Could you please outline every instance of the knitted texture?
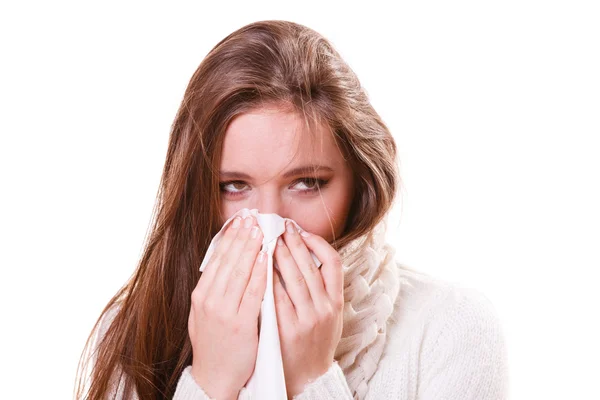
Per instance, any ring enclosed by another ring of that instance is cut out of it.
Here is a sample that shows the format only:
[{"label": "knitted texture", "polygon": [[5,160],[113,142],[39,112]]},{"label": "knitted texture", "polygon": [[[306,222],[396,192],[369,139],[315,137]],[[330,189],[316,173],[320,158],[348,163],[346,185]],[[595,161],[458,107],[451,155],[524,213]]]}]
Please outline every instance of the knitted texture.
[{"label": "knitted texture", "polygon": [[348,386],[342,370],[340,369],[338,364],[335,361],[330,367],[327,372],[319,377],[315,380],[306,384],[300,394],[294,396],[292,400],[302,400],[325,399],[329,400],[334,399],[345,400],[351,398],[350,390]]},{"label": "knitted texture", "polygon": [[334,356],[343,370],[354,399],[365,399],[368,387],[368,382],[375,372],[382,354],[386,340],[386,326],[400,289],[400,278],[397,264],[394,258],[396,249],[385,243],[386,220],[384,219],[370,232],[350,242],[339,251],[344,269],[344,308],[342,337],[336,349]]}]

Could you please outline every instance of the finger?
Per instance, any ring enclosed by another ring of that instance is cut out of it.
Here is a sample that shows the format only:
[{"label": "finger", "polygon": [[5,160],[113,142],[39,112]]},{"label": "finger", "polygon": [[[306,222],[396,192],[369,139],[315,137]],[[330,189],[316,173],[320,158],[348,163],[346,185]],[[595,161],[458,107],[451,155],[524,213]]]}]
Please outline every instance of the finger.
[{"label": "finger", "polygon": [[242,219],[241,217],[235,217],[229,224],[226,229],[221,231],[222,235],[216,245],[210,258],[205,267],[198,284],[200,287],[199,289],[205,294],[212,285],[215,277],[217,273],[218,267],[227,254],[229,248],[236,236]]},{"label": "finger", "polygon": [[299,317],[308,317],[313,313],[314,309],[313,302],[308,288],[303,275],[300,271],[290,251],[281,237],[278,238],[275,250],[275,257],[284,282],[285,282],[287,293],[294,306]]},{"label": "finger", "polygon": [[262,302],[265,293],[267,280],[267,252],[261,251],[256,258],[252,270],[251,277],[246,287],[243,288],[243,296],[241,301],[239,304],[238,314],[243,315],[248,315],[253,319],[257,319],[260,312]]},{"label": "finger", "polygon": [[235,307],[236,312],[239,309],[242,298],[251,278],[254,267],[257,261],[260,249],[262,245],[263,234],[258,225],[254,225],[250,231],[250,238],[246,243],[238,260],[233,266],[227,281],[224,296],[228,298]]},{"label": "finger", "polygon": [[295,225],[291,222],[287,220],[284,236],[285,241],[300,271],[304,277],[312,299],[316,308],[327,300],[328,295],[325,289],[322,277],[318,267],[315,263],[306,245],[302,239]]},{"label": "finger", "polygon": [[278,273],[274,271],[273,278],[274,298],[278,325],[281,333],[285,332],[290,326],[294,326],[299,318],[292,302],[283,286]]},{"label": "finger", "polygon": [[309,250],[313,252],[322,263],[320,270],[326,291],[331,299],[337,301],[343,301],[343,297],[344,273],[340,255],[325,239],[317,235],[303,231],[301,236]]},{"label": "finger", "polygon": [[226,284],[226,289],[223,295],[228,299],[228,303],[238,312],[245,291],[253,274],[253,270],[257,261],[262,244],[263,235],[258,225],[254,225],[250,231],[250,237],[245,246],[237,262],[233,266]]},{"label": "finger", "polygon": [[[215,276],[213,283],[208,291],[220,297],[224,296],[230,276],[234,268],[239,268],[239,261],[243,250],[246,246],[247,241],[251,239],[251,230],[255,223],[254,217],[250,216],[244,218],[241,224],[237,229],[237,233],[235,238],[231,243],[226,253],[222,259]],[[241,274],[243,272],[235,272]]]}]

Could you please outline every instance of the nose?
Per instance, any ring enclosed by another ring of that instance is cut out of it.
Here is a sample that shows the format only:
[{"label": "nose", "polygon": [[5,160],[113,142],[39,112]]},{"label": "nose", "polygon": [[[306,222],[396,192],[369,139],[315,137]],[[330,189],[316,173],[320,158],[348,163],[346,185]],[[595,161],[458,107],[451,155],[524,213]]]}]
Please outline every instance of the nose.
[{"label": "nose", "polygon": [[287,214],[287,208],[285,204],[281,194],[277,190],[264,188],[266,189],[260,190],[259,195],[255,199],[255,203],[250,207],[258,209],[258,212],[264,214],[271,213],[280,215],[282,217],[286,218]]}]

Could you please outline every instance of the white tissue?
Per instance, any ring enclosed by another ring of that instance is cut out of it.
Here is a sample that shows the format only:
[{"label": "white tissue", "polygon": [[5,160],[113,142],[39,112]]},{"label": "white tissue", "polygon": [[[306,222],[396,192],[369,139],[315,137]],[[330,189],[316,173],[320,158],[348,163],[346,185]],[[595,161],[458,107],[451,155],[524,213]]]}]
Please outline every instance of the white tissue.
[{"label": "white tissue", "polygon": [[[238,216],[245,217],[249,215],[255,216],[263,234],[262,250],[267,252],[267,283],[259,317],[260,324],[257,357],[254,372],[247,383],[246,388],[252,399],[271,400],[286,400],[287,396],[280,344],[274,299],[273,284],[273,267],[277,268],[273,255],[277,240],[285,231],[286,220],[294,223],[300,233],[304,230],[294,221],[275,214],[260,214],[257,209],[250,210],[245,208],[238,211],[226,221],[221,229],[211,242],[199,270],[203,271],[223,232],[234,218]],[[321,263],[312,252],[311,254],[315,263],[320,268]]]}]

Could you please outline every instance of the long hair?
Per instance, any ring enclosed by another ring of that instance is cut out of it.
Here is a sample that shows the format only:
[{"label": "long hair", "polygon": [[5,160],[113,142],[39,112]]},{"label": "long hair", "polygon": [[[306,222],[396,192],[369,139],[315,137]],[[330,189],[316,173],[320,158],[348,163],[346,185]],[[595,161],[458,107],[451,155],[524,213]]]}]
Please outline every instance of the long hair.
[{"label": "long hair", "polygon": [[[267,104],[285,105],[311,121],[321,121],[330,129],[353,171],[355,191],[344,233],[333,243],[336,250],[371,230],[392,206],[399,183],[394,140],[388,129],[371,105],[355,74],[327,40],[312,29],[288,21],[261,21],[244,26],[223,39],[208,53],[191,78],[171,128],[167,153],[150,227],[139,264],[129,280],[106,305],[87,340],[78,366],[75,393],[76,398],[102,399],[109,393],[111,378],[120,369],[125,387],[125,398],[134,389],[140,399],[171,399],[183,369],[192,363],[192,349],[187,325],[191,304],[191,294],[201,275],[199,268],[212,237],[218,232],[223,221],[220,214],[219,166],[224,135],[229,123],[237,116]],[[116,305],[119,311],[95,348],[90,349],[91,339],[96,335],[103,316]],[[91,384],[86,386],[88,362],[93,355]]]}]

